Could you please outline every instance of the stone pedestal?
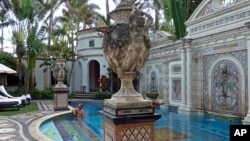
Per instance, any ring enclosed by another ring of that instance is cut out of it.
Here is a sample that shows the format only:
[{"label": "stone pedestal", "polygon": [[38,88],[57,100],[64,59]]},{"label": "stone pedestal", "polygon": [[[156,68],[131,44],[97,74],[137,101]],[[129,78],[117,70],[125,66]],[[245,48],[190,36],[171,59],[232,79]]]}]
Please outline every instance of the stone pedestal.
[{"label": "stone pedestal", "polygon": [[114,116],[105,112],[101,111],[101,112],[103,116],[103,137],[104,141],[126,141],[145,140],[149,140],[153,141],[154,139],[154,120],[160,119],[160,115],[154,114],[133,115],[127,116]]},{"label": "stone pedestal", "polygon": [[103,47],[105,57],[110,66],[117,74],[121,81],[121,85],[120,89],[117,93],[113,94],[111,99],[105,99],[102,113],[104,121],[103,123],[104,135],[104,141],[125,141],[148,140],[154,141],[154,121],[160,118],[161,116],[154,113],[154,108],[151,100],[145,100],[142,95],[135,90],[132,82],[136,75],[136,72],[139,72],[149,54],[150,42],[148,35],[148,30],[151,26],[153,19],[149,14],[137,9],[133,2],[134,1],[121,0],[115,9],[109,13],[110,18],[114,20],[114,24],[108,27],[104,32]]},{"label": "stone pedestal", "polygon": [[54,110],[68,110],[68,95],[69,91],[68,88],[59,88],[55,87],[54,90]]}]

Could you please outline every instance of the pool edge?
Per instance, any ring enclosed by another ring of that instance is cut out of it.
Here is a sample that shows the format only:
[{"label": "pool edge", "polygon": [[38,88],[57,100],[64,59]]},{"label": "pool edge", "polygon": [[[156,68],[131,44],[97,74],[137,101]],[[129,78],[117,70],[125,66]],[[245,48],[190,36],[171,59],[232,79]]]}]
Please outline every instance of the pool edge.
[{"label": "pool edge", "polygon": [[69,105],[69,110],[55,113],[48,115],[42,117],[35,120],[29,125],[28,130],[29,134],[35,139],[37,140],[50,141],[54,141],[52,140],[43,134],[41,133],[40,129],[40,125],[47,120],[57,116],[63,115],[71,113],[71,111],[72,107],[70,106]]}]

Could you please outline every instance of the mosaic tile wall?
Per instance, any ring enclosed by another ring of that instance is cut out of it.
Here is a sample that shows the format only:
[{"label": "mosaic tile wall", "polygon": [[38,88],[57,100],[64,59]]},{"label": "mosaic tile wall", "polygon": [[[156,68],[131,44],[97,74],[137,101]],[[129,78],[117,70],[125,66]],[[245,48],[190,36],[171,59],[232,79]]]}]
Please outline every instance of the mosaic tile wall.
[{"label": "mosaic tile wall", "polygon": [[181,78],[173,78],[172,81],[172,88],[173,86],[172,91],[172,100],[177,101],[179,101],[180,103],[181,99]]},{"label": "mosaic tile wall", "polygon": [[[239,93],[240,91],[241,86],[240,79],[245,79],[245,94],[247,95],[247,84],[248,86],[247,77],[248,77],[247,72],[247,51],[245,50],[241,50],[239,51],[229,52],[204,56],[203,65],[204,63],[203,70],[203,81],[204,79],[203,88],[204,88],[203,95],[203,103],[206,110],[210,110],[209,107],[209,75],[210,75],[208,70],[213,69],[211,76],[211,101],[212,109],[210,109],[214,111],[229,112],[235,114],[239,114],[240,110],[240,101],[241,97]],[[231,61],[229,60],[223,60],[218,62],[214,67],[215,68],[210,68],[214,62],[224,56],[231,56],[235,58],[242,64],[244,71],[245,78],[240,78],[239,69],[237,65]],[[223,74],[223,69],[225,69],[226,67],[226,74],[225,71]],[[246,95],[245,99],[248,100]],[[227,75],[226,77],[224,76],[223,78],[223,75]],[[247,105],[247,101],[245,105]]]},{"label": "mosaic tile wall", "polygon": [[236,113],[240,113],[240,106],[241,96],[240,94],[242,90],[241,91],[240,82],[240,74],[236,65],[236,64],[231,61],[227,60],[223,60],[223,61],[218,62],[213,69],[212,73],[211,84],[212,82],[211,88],[212,88],[211,92],[212,96],[212,110],[219,111],[224,111]]}]

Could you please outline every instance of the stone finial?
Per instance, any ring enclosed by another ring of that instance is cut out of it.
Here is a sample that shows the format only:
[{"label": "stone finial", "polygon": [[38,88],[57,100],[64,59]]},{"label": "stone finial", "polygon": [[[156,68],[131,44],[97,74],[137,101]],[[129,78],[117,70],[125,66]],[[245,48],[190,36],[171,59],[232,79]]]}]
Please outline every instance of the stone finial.
[{"label": "stone finial", "polygon": [[66,75],[67,70],[66,69],[65,59],[61,56],[57,58],[56,61],[55,67],[53,69],[53,76],[57,81],[57,83],[55,87],[59,88],[63,88],[68,87],[63,83],[65,82],[63,82]]},{"label": "stone finial", "polygon": [[109,13],[110,18],[114,20],[116,23],[123,22],[127,21],[129,17],[130,11],[132,10],[133,4],[131,0],[121,0],[121,1],[115,9]]}]

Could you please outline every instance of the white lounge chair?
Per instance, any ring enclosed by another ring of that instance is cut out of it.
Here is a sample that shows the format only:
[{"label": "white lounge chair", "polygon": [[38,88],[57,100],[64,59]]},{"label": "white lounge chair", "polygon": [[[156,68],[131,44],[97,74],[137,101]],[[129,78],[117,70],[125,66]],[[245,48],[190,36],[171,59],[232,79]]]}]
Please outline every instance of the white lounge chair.
[{"label": "white lounge chair", "polygon": [[19,99],[10,99],[6,97],[0,96],[0,108],[2,108],[15,107],[19,110],[21,104],[21,100]]},{"label": "white lounge chair", "polygon": [[25,107],[25,102],[27,101],[30,105],[30,99],[27,99],[25,95],[23,95],[20,97],[15,97],[9,94],[8,93],[2,84],[0,87],[0,96],[2,93],[2,96],[8,97],[10,99],[21,99],[23,107],[24,105]]}]

